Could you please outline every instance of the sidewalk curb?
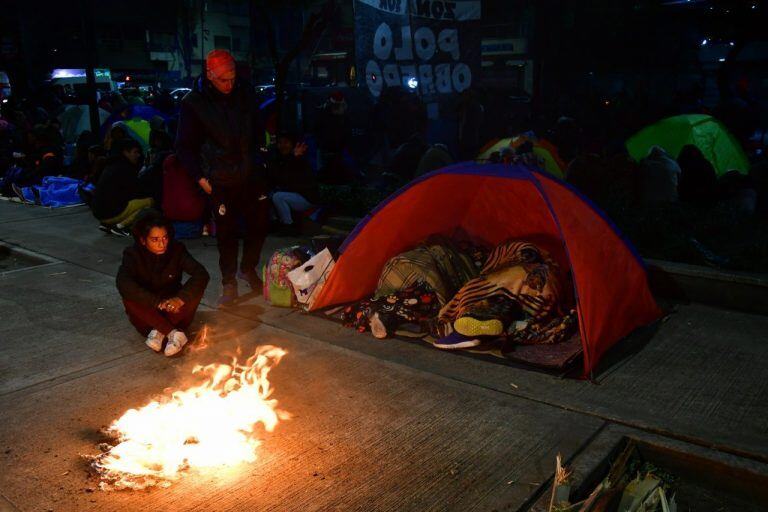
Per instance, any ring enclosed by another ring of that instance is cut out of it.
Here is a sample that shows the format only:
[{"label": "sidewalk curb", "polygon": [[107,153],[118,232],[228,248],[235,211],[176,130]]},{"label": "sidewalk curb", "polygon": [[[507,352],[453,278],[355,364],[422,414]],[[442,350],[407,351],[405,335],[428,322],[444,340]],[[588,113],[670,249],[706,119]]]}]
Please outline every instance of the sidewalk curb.
[{"label": "sidewalk curb", "polygon": [[656,295],[668,298],[694,302],[729,309],[761,314],[768,314],[768,275],[733,271],[646,258],[649,282],[652,292]]}]

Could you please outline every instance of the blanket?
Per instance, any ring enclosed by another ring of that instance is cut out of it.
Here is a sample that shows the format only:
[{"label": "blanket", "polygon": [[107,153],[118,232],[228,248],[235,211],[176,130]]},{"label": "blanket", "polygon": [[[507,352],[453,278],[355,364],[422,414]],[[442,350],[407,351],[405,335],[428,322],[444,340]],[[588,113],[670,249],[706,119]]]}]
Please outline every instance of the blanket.
[{"label": "blanket", "polygon": [[27,201],[53,208],[57,208],[82,204],[83,202],[78,192],[78,187],[83,186],[85,190],[91,190],[95,187],[91,184],[85,186],[83,181],[61,176],[47,176],[43,178],[41,185],[21,188],[22,192]]},{"label": "blanket", "polygon": [[527,241],[510,241],[497,246],[488,257],[478,277],[467,282],[440,311],[438,319],[440,326],[440,332],[444,335],[452,332],[454,322],[461,318],[468,317],[484,320],[495,319],[501,320],[508,333],[513,322],[527,318],[531,326],[547,325],[551,320],[562,316],[562,292],[560,268],[547,252]]},{"label": "blanket", "polygon": [[464,283],[478,275],[478,271],[485,254],[482,248],[472,246],[468,243],[455,244],[446,238],[435,236],[411,250],[394,256],[385,265],[378,281],[375,297],[379,298],[394,294],[401,290],[423,283],[435,292],[439,305],[444,305]]}]

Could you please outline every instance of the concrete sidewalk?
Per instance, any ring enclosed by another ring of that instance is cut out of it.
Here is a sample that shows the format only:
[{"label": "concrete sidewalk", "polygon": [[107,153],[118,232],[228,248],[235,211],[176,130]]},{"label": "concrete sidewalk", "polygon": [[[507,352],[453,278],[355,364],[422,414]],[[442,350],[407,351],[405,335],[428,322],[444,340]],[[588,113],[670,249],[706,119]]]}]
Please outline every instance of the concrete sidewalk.
[{"label": "concrete sidewalk", "polygon": [[[148,350],[125,318],[113,283],[122,249],[130,240],[102,234],[88,211],[78,208],[57,211],[0,202],[0,241],[51,257],[54,263],[0,274],[0,508],[27,510],[330,510],[525,510],[543,491],[558,451],[568,460],[584,450],[607,425],[617,424],[732,454],[761,465],[768,461],[768,344],[768,317],[692,305],[682,306],[654,331],[648,343],[603,371],[595,383],[565,379],[395,340],[381,341],[298,311],[269,307],[259,297],[224,312],[203,307],[197,322],[210,325],[213,340],[209,349],[169,360]],[[96,451],[97,431],[129,408],[139,406],[168,387],[177,386],[195,364],[220,361],[239,346],[245,353],[266,342],[288,349],[286,360],[270,374],[280,405],[295,416],[264,437],[257,462],[216,478],[192,476],[164,491],[102,493],[79,456]],[[203,302],[213,305],[218,292],[215,240],[199,239],[186,244],[215,276]],[[292,241],[270,237],[263,256]]]}]

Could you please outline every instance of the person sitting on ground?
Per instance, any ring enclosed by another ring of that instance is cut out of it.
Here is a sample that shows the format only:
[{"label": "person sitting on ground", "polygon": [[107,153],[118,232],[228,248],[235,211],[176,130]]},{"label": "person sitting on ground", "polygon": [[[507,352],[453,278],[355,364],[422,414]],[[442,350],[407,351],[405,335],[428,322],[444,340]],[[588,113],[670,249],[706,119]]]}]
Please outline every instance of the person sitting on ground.
[{"label": "person sitting on ground", "polygon": [[94,216],[100,220],[103,229],[122,236],[129,236],[128,228],[133,223],[138,212],[143,209],[153,206],[153,199],[141,194],[138,181],[139,163],[142,155],[140,143],[130,138],[120,140],[118,144],[119,148],[116,154],[109,159],[96,185],[91,206]]},{"label": "person sitting on ground", "polygon": [[729,210],[744,215],[750,215],[754,214],[757,206],[758,198],[758,194],[757,189],[754,185],[750,176],[742,174],[737,170],[730,170],[720,177],[718,184],[720,202]]},{"label": "person sitting on ground", "polygon": [[[148,209],[140,213],[132,230],[135,243],[124,250],[122,262],[117,273],[116,283],[129,320],[141,335],[146,337],[146,345],[156,352],[161,352],[163,341],[167,338],[164,354],[169,357],[179,353],[187,342],[185,331],[191,324],[210,278],[205,268],[191,256],[183,244],[173,238],[173,225],[155,210]],[[183,273],[189,274],[190,278],[182,284]]]},{"label": "person sitting on ground", "polygon": [[414,130],[410,137],[402,144],[393,151],[391,162],[389,168],[389,172],[399,178],[402,183],[411,181],[416,173],[419,162],[429,147],[425,141],[425,133],[420,130]]},{"label": "person sitting on ground", "polygon": [[141,190],[151,196],[156,204],[160,204],[163,197],[163,163],[165,159],[173,153],[173,141],[170,135],[166,131],[154,129],[150,131],[149,141],[150,147],[146,162],[139,174],[139,182]]},{"label": "person sitting on ground", "polygon": [[414,177],[417,177],[448,166],[454,163],[454,160],[449,149],[445,144],[438,143],[430,146],[422,155],[415,172]]},{"label": "person sitting on ground", "polygon": [[89,165],[87,174],[82,179],[87,183],[91,183],[95,185],[98,181],[106,165],[107,159],[107,154],[103,146],[96,144],[89,147],[87,155]]},{"label": "person sitting on ground", "polygon": [[109,155],[117,154],[120,146],[119,141],[130,138],[124,127],[120,125],[116,125],[109,128],[105,137],[104,143],[103,145]]},{"label": "person sitting on ground", "polygon": [[675,203],[678,199],[678,182],[681,172],[680,166],[661,146],[653,146],[650,150],[648,156],[641,160],[639,176],[639,191],[641,203],[652,204]]},{"label": "person sitting on ground", "polygon": [[274,192],[270,196],[278,218],[282,226],[295,228],[296,224],[293,217],[292,212],[303,213],[313,208],[319,203],[320,197],[318,185],[309,163],[304,156],[307,150],[307,145],[302,142],[297,143],[295,135],[285,132],[278,135],[276,146],[277,150],[269,164],[268,171],[270,187]]},{"label": "person sitting on ground", "polygon": [[95,186],[99,179],[107,163],[107,159],[105,149],[100,145],[94,145],[88,148],[87,156],[88,164],[88,171],[83,177],[83,183],[78,188],[78,193],[84,204],[92,208],[92,203]]},{"label": "person sitting on ground", "polygon": [[679,197],[681,201],[705,208],[713,206],[717,202],[718,184],[717,175],[713,166],[703,155],[701,151],[697,146],[688,144],[682,147],[677,159],[681,172],[678,187]]},{"label": "person sitting on ground", "polygon": [[24,169],[14,183],[20,187],[39,185],[44,177],[57,175],[63,172],[63,158],[61,146],[57,146],[50,140],[48,128],[42,125],[37,125],[26,134],[26,143],[24,151],[17,155],[24,163]]},{"label": "person sitting on ground", "polygon": [[86,130],[80,133],[77,138],[75,145],[74,155],[67,171],[67,175],[75,179],[84,179],[89,174],[93,160],[90,153],[90,148],[96,144],[97,139],[92,132]]}]

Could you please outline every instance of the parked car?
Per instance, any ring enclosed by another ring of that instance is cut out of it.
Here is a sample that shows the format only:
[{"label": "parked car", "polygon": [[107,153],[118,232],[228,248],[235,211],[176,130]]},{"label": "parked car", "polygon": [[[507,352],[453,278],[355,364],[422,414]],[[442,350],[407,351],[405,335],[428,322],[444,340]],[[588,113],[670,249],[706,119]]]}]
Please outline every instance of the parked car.
[{"label": "parked car", "polygon": [[180,102],[183,97],[188,93],[192,90],[191,89],[186,87],[180,87],[182,88],[177,88],[172,90],[170,93],[171,96],[176,103]]}]

